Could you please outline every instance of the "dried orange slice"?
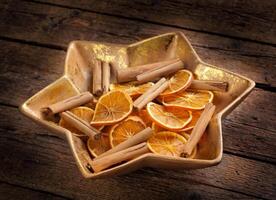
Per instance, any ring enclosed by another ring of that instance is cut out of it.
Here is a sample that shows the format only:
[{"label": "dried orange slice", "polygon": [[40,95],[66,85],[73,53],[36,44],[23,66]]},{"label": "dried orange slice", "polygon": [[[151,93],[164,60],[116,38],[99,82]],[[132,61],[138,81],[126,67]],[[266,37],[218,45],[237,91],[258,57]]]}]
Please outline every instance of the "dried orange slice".
[{"label": "dried orange slice", "polygon": [[177,109],[165,107],[155,103],[151,102],[147,104],[147,111],[152,120],[159,125],[164,128],[171,130],[178,130],[182,129],[190,122],[192,118],[191,111],[186,110],[177,108]]},{"label": "dried orange slice", "polygon": [[153,85],[155,85],[151,82],[146,83],[141,85],[135,85],[130,83],[122,84],[111,84],[110,86],[110,90],[121,90],[125,92],[132,97],[137,97],[144,93],[146,91]]},{"label": "dried orange slice", "polygon": [[[70,110],[70,112],[71,112],[85,121],[89,123],[92,119],[94,114],[94,111],[91,109],[87,107],[77,107]],[[60,122],[59,120],[59,125],[67,129],[73,133],[78,136],[84,136],[84,134],[80,131],[74,127],[69,123],[67,122],[61,117]]]},{"label": "dried orange slice", "polygon": [[152,124],[152,120],[148,114],[148,113],[146,109],[141,109],[143,110],[138,111],[138,114],[141,119],[145,122],[146,126],[149,126],[149,128]]},{"label": "dried orange slice", "polygon": [[162,103],[166,106],[172,106],[185,108],[189,109],[198,110],[204,109],[205,105],[213,100],[214,96],[214,94],[210,91],[205,91],[187,90],[176,94],[174,94],[167,96],[161,97],[161,99]]},{"label": "dried orange slice", "polygon": [[194,127],[200,116],[202,112],[201,110],[193,110],[192,113],[192,120],[188,123],[190,124],[188,124],[180,131],[188,131],[194,128]]},{"label": "dried orange slice", "polygon": [[113,126],[110,131],[109,136],[110,144],[112,148],[131,137],[137,133],[143,130],[146,126],[142,119],[136,116],[129,116],[128,118],[121,122]]},{"label": "dried orange slice", "polygon": [[192,82],[193,76],[191,72],[187,70],[180,70],[174,74],[169,80],[169,87],[163,92],[159,95],[162,96],[171,95],[171,94],[179,92],[184,90],[190,86]]},{"label": "dried orange slice", "polygon": [[95,157],[96,157],[107,151],[111,148],[110,146],[109,139],[108,135],[104,135],[104,133],[99,140],[95,140],[91,138],[88,139],[87,144],[88,149],[91,154]]},{"label": "dried orange slice", "polygon": [[187,141],[184,137],[176,133],[168,131],[164,131],[153,134],[149,139],[148,138],[147,144],[150,150],[154,153],[163,155],[168,156],[178,157],[180,156],[182,152],[181,151],[183,146]]},{"label": "dried orange slice", "polygon": [[152,128],[155,133],[163,131],[168,131],[168,130],[160,126],[154,122],[153,121],[151,128],[152,126]]},{"label": "dried orange slice", "polygon": [[99,98],[95,109],[95,113],[91,122],[92,125],[108,125],[116,123],[122,120],[128,116],[131,112],[132,110],[133,104],[132,100],[130,96],[124,92],[119,90],[115,90],[107,93]]}]

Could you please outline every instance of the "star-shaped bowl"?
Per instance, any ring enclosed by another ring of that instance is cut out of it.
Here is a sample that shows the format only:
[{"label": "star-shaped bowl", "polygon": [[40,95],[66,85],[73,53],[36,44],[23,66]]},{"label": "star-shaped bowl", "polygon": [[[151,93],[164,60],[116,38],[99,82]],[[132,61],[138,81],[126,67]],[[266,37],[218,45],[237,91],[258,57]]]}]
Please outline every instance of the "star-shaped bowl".
[{"label": "star-shaped bowl", "polygon": [[[91,178],[108,177],[112,175],[120,174],[129,172],[144,166],[159,168],[178,169],[192,169],[208,167],[218,164],[221,161],[223,149],[222,142],[222,136],[221,119],[231,112],[250,92],[254,88],[255,82],[245,77],[203,62],[199,57],[183,33],[179,32],[173,32],[150,38],[133,44],[127,45],[110,44],[84,41],[74,41],[69,44],[65,64],[65,71],[63,76],[37,93],[25,102],[21,107],[22,113],[39,123],[65,137],[68,141],[79,168],[85,178]],[[83,140],[73,135],[70,131],[59,126],[55,122],[44,119],[40,111],[41,108],[72,96],[84,91],[90,91],[91,85],[92,66],[96,58],[111,62],[114,68],[126,68],[168,59],[178,57],[182,59],[187,69],[191,70],[198,79],[203,80],[215,80],[228,82],[228,92],[215,92],[214,104],[216,105],[216,111],[207,129],[207,134],[198,147],[198,151],[195,159],[177,158],[148,153],[138,157],[132,160],[100,172],[94,173],[89,170],[88,164],[91,160],[86,145]]]}]

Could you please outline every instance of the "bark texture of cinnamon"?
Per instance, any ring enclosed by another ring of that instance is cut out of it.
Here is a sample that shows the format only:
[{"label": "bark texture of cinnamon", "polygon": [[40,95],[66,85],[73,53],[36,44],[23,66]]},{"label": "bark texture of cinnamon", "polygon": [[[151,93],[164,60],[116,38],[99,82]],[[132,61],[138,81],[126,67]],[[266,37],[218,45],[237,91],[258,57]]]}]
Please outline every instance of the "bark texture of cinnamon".
[{"label": "bark texture of cinnamon", "polygon": [[177,61],[168,65],[163,66],[159,68],[155,68],[151,70],[149,70],[143,73],[136,76],[137,81],[141,83],[152,81],[153,81],[160,78],[176,72],[176,71],[180,70],[184,68],[184,63],[180,60]]},{"label": "bark texture of cinnamon", "polygon": [[107,93],[109,91],[110,79],[110,64],[107,62],[103,62],[102,65],[102,83],[103,93]]},{"label": "bark texture of cinnamon", "polygon": [[148,127],[146,128],[128,139],[127,140],[123,142],[111,149],[105,152],[94,159],[95,160],[96,160],[105,156],[112,154],[116,152],[121,151],[130,147],[138,144],[144,142],[152,135],[153,131],[150,127]]},{"label": "bark texture of cinnamon", "polygon": [[83,120],[69,111],[65,111],[60,114],[63,119],[69,123],[74,127],[83,133],[92,138],[96,140],[100,138],[101,136],[101,132],[95,128],[93,127],[87,122]]},{"label": "bark texture of cinnamon", "polygon": [[64,100],[58,102],[47,107],[41,109],[41,112],[46,115],[54,115],[54,114],[62,112],[84,104],[89,102],[94,99],[94,96],[89,92],[84,92],[82,93]]},{"label": "bark texture of cinnamon", "polygon": [[146,142],[144,142],[139,144],[128,148],[121,151],[116,152],[111,154],[92,161],[91,164],[94,171],[94,172],[98,172],[107,168],[111,166],[119,163],[123,161],[127,161],[135,158],[143,154],[150,152]]},{"label": "bark texture of cinnamon", "polygon": [[172,59],[170,60],[153,63],[132,67],[127,68],[123,69],[118,69],[116,75],[117,73],[117,80],[119,83],[124,82],[134,81],[136,80],[136,76],[145,72],[150,71],[148,70],[158,69],[162,67],[176,62],[180,60],[178,59]]},{"label": "bark texture of cinnamon", "polygon": [[189,157],[196,146],[200,139],[207,127],[213,115],[215,110],[215,106],[211,103],[208,103],[205,107],[205,108],[198,120],[193,129],[191,133],[190,137],[187,142],[183,147],[181,156],[184,157]]},{"label": "bark texture of cinnamon", "polygon": [[93,72],[93,84],[92,89],[93,87],[93,94],[94,94],[98,96],[100,96],[101,95],[103,91],[102,86],[102,68],[101,66],[102,64],[100,60],[96,60],[92,70]]},{"label": "bark texture of cinnamon", "polygon": [[137,108],[139,110],[143,108],[146,104],[150,102],[154,99],[161,93],[165,90],[166,90],[169,85],[169,82],[165,79],[167,78],[161,78],[160,80],[148,89],[145,93],[135,100],[133,104],[135,108]]},{"label": "bark texture of cinnamon", "polygon": [[190,88],[195,89],[204,90],[208,90],[219,91],[226,92],[228,89],[228,84],[229,83],[220,81],[206,80],[193,80],[191,85]]}]

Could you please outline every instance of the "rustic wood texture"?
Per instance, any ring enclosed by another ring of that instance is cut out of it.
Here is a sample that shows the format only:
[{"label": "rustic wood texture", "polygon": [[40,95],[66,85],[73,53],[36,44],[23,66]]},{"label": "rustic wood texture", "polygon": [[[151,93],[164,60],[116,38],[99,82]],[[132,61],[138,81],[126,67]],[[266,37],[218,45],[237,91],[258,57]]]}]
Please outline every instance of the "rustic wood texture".
[{"label": "rustic wood texture", "polygon": [[[0,58],[1,62],[0,73],[0,152],[0,187],[1,199],[160,199],[274,199],[276,195],[276,127],[275,123],[276,75],[275,1],[270,0],[260,3],[254,0],[248,1],[166,1],[146,1],[142,2],[121,0],[117,1],[99,1],[47,0],[42,2],[18,1],[0,1]],[[184,32],[191,41],[199,55],[204,61],[247,76],[257,82],[257,86],[245,101],[223,121],[224,158],[218,166],[199,170],[179,171],[170,171],[146,168],[124,176],[97,180],[86,180],[81,177],[67,143],[64,139],[42,128],[20,114],[17,107],[29,97],[62,75],[67,44],[72,40],[80,39],[128,44],[158,34],[176,30]]]},{"label": "rustic wood texture", "polygon": [[145,21],[154,22],[165,25],[179,27],[193,30],[246,39],[269,43],[276,44],[276,27],[273,26],[276,18],[276,2],[273,0],[268,0],[261,3],[257,0],[237,1],[220,1],[204,0],[206,1],[197,0],[193,1],[187,0],[178,1],[174,0],[167,0],[163,1],[159,0],[140,1],[116,0],[105,0],[101,1],[91,0],[36,0],[42,2],[46,2],[70,7],[83,9],[89,11],[135,19],[139,19]]}]

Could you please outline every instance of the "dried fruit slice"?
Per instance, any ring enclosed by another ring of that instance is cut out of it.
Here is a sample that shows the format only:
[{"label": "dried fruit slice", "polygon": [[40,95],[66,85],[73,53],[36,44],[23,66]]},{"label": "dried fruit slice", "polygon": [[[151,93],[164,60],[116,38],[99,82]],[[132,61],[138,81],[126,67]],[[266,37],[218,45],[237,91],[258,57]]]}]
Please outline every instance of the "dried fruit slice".
[{"label": "dried fruit slice", "polygon": [[214,96],[212,92],[210,91],[201,91],[191,90],[187,90],[176,94],[174,94],[167,96],[161,97],[161,99],[162,103],[166,106],[180,107],[188,109],[199,110],[204,109],[205,105],[210,102],[212,102]]},{"label": "dried fruit slice", "polygon": [[131,137],[137,133],[143,130],[146,126],[142,119],[136,116],[129,116],[128,118],[121,122],[117,124],[112,127],[109,134],[110,144],[112,148]]},{"label": "dried fruit slice", "polygon": [[194,127],[200,116],[202,112],[201,110],[193,110],[192,113],[192,120],[180,131],[188,131],[194,128]]},{"label": "dried fruit slice", "polygon": [[160,96],[165,96],[173,94],[184,90],[190,86],[192,82],[193,76],[191,72],[187,70],[180,70],[174,74],[169,80],[169,86],[165,91],[160,94]]},{"label": "dried fruit slice", "polygon": [[190,122],[192,118],[191,111],[189,111],[182,109],[176,108],[178,109],[172,108],[170,108],[151,102],[147,104],[147,111],[152,120],[159,125],[164,128],[171,130],[178,130],[182,129]]},{"label": "dried fruit slice", "polygon": [[131,112],[132,110],[133,104],[132,100],[130,96],[124,92],[119,90],[115,90],[107,93],[105,95],[101,96],[97,103],[95,110],[95,113],[91,122],[92,125],[107,125],[114,124],[122,120],[128,116]]},{"label": "dried fruit slice", "polygon": [[151,82],[146,83],[141,85],[135,85],[130,83],[122,84],[111,84],[110,86],[110,90],[121,90],[125,92],[133,98],[137,97],[144,93],[147,90],[153,85],[155,85]]},{"label": "dried fruit slice", "polygon": [[[81,107],[77,107],[70,110],[70,112],[71,112],[85,121],[89,123],[92,119],[94,114],[94,111],[91,109],[87,107],[83,107],[83,106]],[[61,117],[60,122],[59,120],[59,125],[67,129],[77,136],[84,136],[84,134],[80,131],[74,127],[69,123],[67,122]]]},{"label": "dried fruit slice", "polygon": [[176,133],[168,131],[164,131],[153,134],[149,139],[148,138],[147,144],[150,150],[154,153],[163,155],[168,156],[178,157],[181,155],[182,147],[187,141],[184,137]]},{"label": "dried fruit slice", "polygon": [[87,144],[88,149],[91,154],[95,157],[96,157],[107,151],[111,148],[110,146],[109,139],[108,135],[104,135],[104,133],[99,140],[94,140],[91,138],[88,139]]}]

